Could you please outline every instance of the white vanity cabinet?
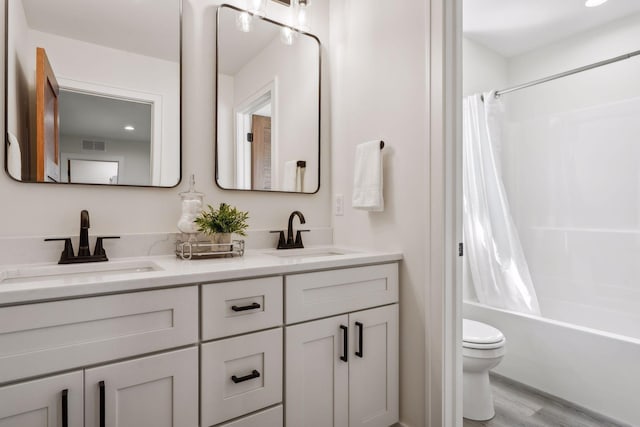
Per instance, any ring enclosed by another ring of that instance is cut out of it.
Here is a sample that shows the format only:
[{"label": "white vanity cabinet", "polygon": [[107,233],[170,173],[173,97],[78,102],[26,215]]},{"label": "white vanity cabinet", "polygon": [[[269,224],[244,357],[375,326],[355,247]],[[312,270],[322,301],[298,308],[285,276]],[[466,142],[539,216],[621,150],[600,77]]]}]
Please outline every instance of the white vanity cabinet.
[{"label": "white vanity cabinet", "polygon": [[[72,299],[59,301],[19,305],[0,308],[0,384],[11,381],[10,385],[0,386],[0,426],[30,427],[35,426],[64,427],[119,427],[198,426],[198,324],[198,287],[191,286],[179,288]],[[68,369],[77,369],[69,374],[51,375]],[[44,378],[16,383],[21,380],[37,376]],[[169,351],[173,348],[189,345],[185,350]],[[152,357],[142,355],[162,351]],[[99,422],[102,414],[106,423]]]},{"label": "white vanity cabinet", "polygon": [[[381,307],[363,310],[293,325],[286,327],[285,338],[286,381],[285,416],[287,425],[354,427],[358,426],[385,427],[392,425],[399,420],[399,388],[398,384],[399,362],[398,290],[397,263],[377,266],[286,276],[287,319],[307,320],[309,311],[319,318],[340,311],[387,304]],[[307,307],[303,312],[299,307]],[[289,298],[291,294],[299,297]]]},{"label": "white vanity cabinet", "polygon": [[398,255],[361,257],[352,263],[327,261],[290,264],[273,256],[274,268],[263,258],[256,257],[255,265],[240,259],[237,275],[224,271],[223,278],[216,273],[213,261],[210,274],[197,263],[197,280],[181,275],[193,268],[187,263],[179,263],[179,273],[164,282],[127,279],[115,293],[105,284],[98,285],[95,293],[79,296],[69,290],[35,300],[3,299],[0,293],[0,351],[0,427],[314,427],[386,427],[398,422]]}]

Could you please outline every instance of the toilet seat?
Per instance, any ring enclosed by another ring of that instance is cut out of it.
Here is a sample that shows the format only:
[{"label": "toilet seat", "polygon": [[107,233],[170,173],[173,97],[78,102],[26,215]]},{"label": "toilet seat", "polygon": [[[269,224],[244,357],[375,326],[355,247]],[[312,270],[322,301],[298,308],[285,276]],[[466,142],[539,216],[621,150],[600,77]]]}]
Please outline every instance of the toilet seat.
[{"label": "toilet seat", "polygon": [[463,348],[476,349],[494,349],[503,347],[506,340],[502,332],[495,328],[484,323],[468,319],[463,319]]}]

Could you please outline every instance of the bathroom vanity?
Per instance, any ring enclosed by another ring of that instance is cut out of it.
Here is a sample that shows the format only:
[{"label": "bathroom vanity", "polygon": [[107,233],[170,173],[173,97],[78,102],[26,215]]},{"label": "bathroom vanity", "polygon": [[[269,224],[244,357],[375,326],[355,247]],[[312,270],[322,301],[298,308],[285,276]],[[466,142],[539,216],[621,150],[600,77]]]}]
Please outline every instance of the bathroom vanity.
[{"label": "bathroom vanity", "polygon": [[172,257],[152,257],[111,261],[97,267],[44,265],[0,268],[0,426],[180,426],[269,427],[287,425],[389,426],[398,421],[398,264],[401,254],[306,249],[298,251],[251,251],[239,258],[183,262]]}]

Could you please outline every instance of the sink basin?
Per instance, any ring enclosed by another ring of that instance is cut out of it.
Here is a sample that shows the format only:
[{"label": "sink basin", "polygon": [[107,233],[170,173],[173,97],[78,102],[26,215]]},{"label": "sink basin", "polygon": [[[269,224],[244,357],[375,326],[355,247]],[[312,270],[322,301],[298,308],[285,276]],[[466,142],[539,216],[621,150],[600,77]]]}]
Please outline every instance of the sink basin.
[{"label": "sink basin", "polygon": [[33,282],[41,282],[54,280],[59,281],[68,281],[83,280],[100,281],[109,276],[127,274],[125,275],[164,270],[153,262],[145,260],[134,260],[132,261],[112,261],[100,263],[75,264],[67,265],[51,265],[17,268],[0,270],[0,284],[7,284]]},{"label": "sink basin", "polygon": [[301,249],[297,249],[277,250],[268,252],[268,254],[274,256],[282,258],[295,259],[313,258],[322,257],[328,257],[343,256],[352,252],[334,248],[305,248]]}]

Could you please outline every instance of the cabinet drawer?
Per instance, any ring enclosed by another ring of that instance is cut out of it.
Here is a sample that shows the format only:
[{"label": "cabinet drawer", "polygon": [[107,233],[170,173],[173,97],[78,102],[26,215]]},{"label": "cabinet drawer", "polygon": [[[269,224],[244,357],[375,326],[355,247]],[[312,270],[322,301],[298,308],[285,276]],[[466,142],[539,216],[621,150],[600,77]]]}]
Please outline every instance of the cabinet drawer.
[{"label": "cabinet drawer", "polygon": [[398,263],[371,266],[292,275],[285,276],[286,296],[286,323],[289,324],[368,308],[398,302]]},{"label": "cabinet drawer", "polygon": [[274,327],[282,325],[283,311],[282,276],[221,283],[202,286],[202,339],[207,340]]},{"label": "cabinet drawer", "polygon": [[229,423],[222,424],[218,427],[283,427],[283,409],[282,404],[278,406],[252,415]]},{"label": "cabinet drawer", "polygon": [[201,346],[201,422],[203,426],[211,426],[278,403],[282,402],[282,328],[208,343]]},{"label": "cabinet drawer", "polygon": [[0,383],[8,381],[141,354],[198,342],[198,296],[197,287],[192,287],[114,295],[0,308]]}]

